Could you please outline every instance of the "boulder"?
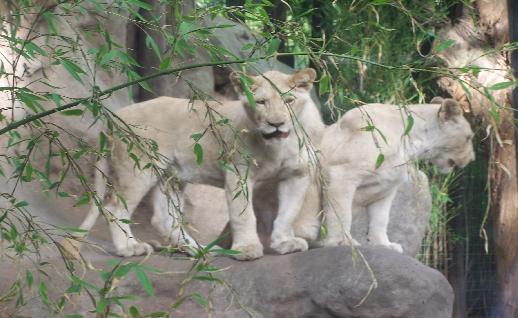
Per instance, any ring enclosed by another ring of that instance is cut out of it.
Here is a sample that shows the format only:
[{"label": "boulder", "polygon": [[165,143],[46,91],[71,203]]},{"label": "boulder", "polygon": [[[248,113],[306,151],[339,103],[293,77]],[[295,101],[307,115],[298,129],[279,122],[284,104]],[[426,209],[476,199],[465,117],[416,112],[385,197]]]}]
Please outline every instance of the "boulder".
[{"label": "boulder", "polygon": [[[147,259],[137,258],[132,261],[143,261],[146,265],[162,270],[161,274],[149,273],[154,289],[154,296],[148,296],[137,279],[132,274],[118,281],[112,295],[137,295],[137,299],[133,301],[124,301],[127,309],[131,304],[138,308],[142,314],[160,311],[169,313],[175,317],[283,317],[341,317],[354,318],[395,317],[408,318],[450,318],[452,314],[453,292],[446,279],[437,271],[423,265],[414,259],[384,248],[363,247],[353,253],[349,247],[315,249],[305,252],[281,256],[268,256],[252,262],[240,262],[224,257],[211,260],[210,265],[224,270],[211,275],[217,282],[199,278],[209,275],[192,270],[192,261],[154,255]],[[60,273],[64,271],[61,260],[57,257],[50,257],[44,260],[50,263],[46,267],[49,298],[55,301],[68,286],[67,278]],[[81,295],[69,294],[70,300],[66,303],[64,313],[90,316],[89,310],[95,308],[84,291]],[[47,317],[52,314],[47,307],[41,304],[39,297],[29,298],[29,293],[25,296],[32,301],[17,311],[17,315],[35,317]],[[107,267],[109,256],[94,253],[89,256],[92,265],[98,269]],[[98,271],[89,270],[81,277],[94,285],[101,286]],[[3,264],[0,268],[0,278],[2,282],[12,282],[14,278]],[[206,309],[190,297],[195,292],[207,299]],[[173,305],[182,295],[187,297],[179,309],[171,309]],[[13,310],[11,302],[0,315],[11,315]],[[2,283],[0,293],[4,292],[11,284]],[[360,251],[372,270],[372,273],[360,256]]]}]

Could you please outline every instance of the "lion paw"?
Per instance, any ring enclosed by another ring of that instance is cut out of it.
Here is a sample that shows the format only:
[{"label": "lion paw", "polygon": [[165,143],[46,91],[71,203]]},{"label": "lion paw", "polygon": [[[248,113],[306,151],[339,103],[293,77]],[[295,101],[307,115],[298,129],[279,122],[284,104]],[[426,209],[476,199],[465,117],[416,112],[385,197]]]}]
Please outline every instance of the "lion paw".
[{"label": "lion paw", "polygon": [[389,244],[385,245],[387,247],[391,249],[400,253],[403,253],[403,249],[401,245],[397,243],[390,242]]},{"label": "lion paw", "polygon": [[277,253],[282,254],[286,254],[295,252],[306,251],[308,250],[308,245],[307,241],[301,238],[296,237],[292,237],[282,241],[272,241],[271,246],[271,248],[275,250]]},{"label": "lion paw", "polygon": [[117,248],[116,250],[116,254],[123,257],[129,257],[134,256],[147,255],[151,254],[154,250],[152,246],[149,244],[144,242],[140,242],[134,241],[135,242],[130,242],[125,246],[121,248]]},{"label": "lion paw", "polygon": [[239,254],[235,254],[231,256],[235,259],[244,261],[257,259],[263,256],[263,248],[261,244],[247,244],[249,245],[233,246],[232,249],[240,252]]}]

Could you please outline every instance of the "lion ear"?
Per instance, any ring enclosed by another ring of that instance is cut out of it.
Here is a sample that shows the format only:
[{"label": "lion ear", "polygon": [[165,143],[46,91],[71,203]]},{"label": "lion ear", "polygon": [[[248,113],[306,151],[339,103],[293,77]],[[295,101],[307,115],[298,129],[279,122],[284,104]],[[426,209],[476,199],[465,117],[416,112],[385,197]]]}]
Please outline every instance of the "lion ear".
[{"label": "lion ear", "polygon": [[234,71],[230,73],[229,77],[232,84],[236,92],[240,94],[245,92],[241,83],[241,78],[242,76],[249,80],[249,84],[248,85],[251,91],[255,90],[257,85],[255,85],[253,76],[246,76],[245,74],[238,72]]},{"label": "lion ear", "polygon": [[312,68],[307,68],[301,70],[294,74],[292,76],[290,80],[292,86],[297,87],[303,88],[309,91],[311,89],[316,78],[316,71]]},{"label": "lion ear", "polygon": [[454,120],[463,115],[463,111],[461,107],[455,100],[447,98],[442,101],[439,113],[440,118],[445,121]]}]

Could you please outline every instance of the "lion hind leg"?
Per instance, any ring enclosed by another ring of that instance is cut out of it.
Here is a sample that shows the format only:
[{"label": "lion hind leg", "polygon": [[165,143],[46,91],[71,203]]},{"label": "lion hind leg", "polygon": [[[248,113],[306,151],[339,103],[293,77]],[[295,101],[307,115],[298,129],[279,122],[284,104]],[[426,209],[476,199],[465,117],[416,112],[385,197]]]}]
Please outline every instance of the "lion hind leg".
[{"label": "lion hind leg", "polygon": [[152,191],[153,213],[151,223],[160,234],[171,243],[172,247],[180,247],[190,254],[194,254],[198,248],[203,248],[204,246],[197,243],[188,233],[185,227],[183,226],[184,200],[183,186],[181,186],[179,190],[169,194],[170,195],[165,194],[158,184]]},{"label": "lion hind leg", "polygon": [[352,238],[351,234],[352,218],[352,211],[353,199],[359,184],[357,180],[361,180],[360,176],[356,174],[345,166],[331,166],[326,169],[325,176],[328,183],[322,190],[322,200],[324,224],[327,231],[327,235],[322,235],[322,241],[318,245],[325,246],[349,245],[358,246],[358,242]]},{"label": "lion hind leg", "polygon": [[137,175],[126,176],[131,178],[131,180],[122,180],[127,178],[122,178],[125,176],[119,176],[118,184],[121,185],[115,190],[118,190],[118,195],[124,199],[124,202],[112,193],[107,197],[104,208],[106,217],[109,224],[113,242],[116,250],[116,254],[125,257],[136,256],[146,254],[150,254],[153,250],[152,246],[147,243],[138,241],[133,235],[130,227],[131,217],[135,209],[145,195],[156,183],[156,178],[148,172],[141,171],[134,173]]}]

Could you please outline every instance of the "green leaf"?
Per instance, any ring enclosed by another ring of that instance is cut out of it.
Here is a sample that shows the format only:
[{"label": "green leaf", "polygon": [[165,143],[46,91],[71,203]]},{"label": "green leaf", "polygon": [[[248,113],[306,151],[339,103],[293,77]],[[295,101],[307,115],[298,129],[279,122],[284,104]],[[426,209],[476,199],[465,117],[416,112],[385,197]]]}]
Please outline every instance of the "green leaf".
[{"label": "green leaf", "polygon": [[[140,8],[144,9],[148,11],[152,9],[153,8],[152,5],[142,1],[136,0],[127,0],[127,2]],[[145,22],[145,19],[144,20]]]},{"label": "green leaf", "polygon": [[182,21],[179,26],[178,29],[180,35],[183,36],[199,28],[198,27],[198,26],[194,24],[184,21]]},{"label": "green leaf", "polygon": [[172,62],[172,58],[169,56],[167,56],[167,57],[163,59],[159,66],[160,71],[161,70],[164,70],[170,67]]},{"label": "green leaf", "polygon": [[131,159],[135,162],[135,166],[137,166],[140,170],[140,160],[138,156],[134,153],[130,153],[128,154]]},{"label": "green leaf", "polygon": [[135,306],[131,306],[129,309],[129,312],[132,318],[139,318],[141,317],[140,313],[136,307]]},{"label": "green leaf", "polygon": [[405,128],[404,134],[402,135],[408,135],[412,128],[413,128],[414,122],[414,118],[410,115],[408,115],[407,118],[407,124]]},{"label": "green leaf", "polygon": [[33,58],[35,57],[35,53],[37,53],[42,56],[46,56],[45,57],[48,55],[47,52],[42,49],[38,46],[32,42],[28,41],[30,42],[25,42],[25,49],[29,55]]},{"label": "green leaf", "polygon": [[249,104],[255,112],[256,107],[256,103],[252,92],[249,85],[253,83],[252,80],[244,75],[240,75],[240,83],[247,98]]},{"label": "green leaf", "polygon": [[220,283],[223,282],[219,279],[215,277],[211,276],[193,276],[192,279],[194,280],[205,281],[216,282]]},{"label": "green leaf", "polygon": [[448,48],[452,47],[456,42],[453,40],[449,39],[445,41],[440,43],[434,48],[436,52],[441,52]]},{"label": "green leaf", "polygon": [[79,66],[72,61],[66,58],[61,58],[57,60],[59,61],[59,62],[67,71],[73,78],[81,83],[83,83],[79,75],[82,74],[86,74]]},{"label": "green leaf", "polygon": [[24,169],[24,174],[22,178],[22,179],[24,182],[28,182],[32,181],[32,176],[33,168],[30,162],[27,162]]},{"label": "green leaf", "polygon": [[213,249],[210,251],[218,254],[227,255],[235,255],[240,254],[240,251],[228,249]]},{"label": "green leaf", "polygon": [[106,54],[104,55],[99,63],[102,66],[106,66],[114,57],[118,55],[118,51],[116,50],[111,50]]},{"label": "green leaf", "polygon": [[319,95],[323,95],[323,94],[328,92],[329,90],[329,77],[326,73],[321,79],[319,83]]},{"label": "green leaf", "polygon": [[517,83],[516,81],[509,81],[507,82],[500,82],[488,87],[488,90],[498,90],[507,89],[513,87],[514,87],[518,84]]},{"label": "green leaf", "polygon": [[55,18],[54,14],[50,11],[45,11],[43,14],[43,16],[47,24],[48,30],[49,28],[50,33],[56,34],[58,33],[57,29],[58,30],[55,23]]},{"label": "green leaf", "polygon": [[208,304],[208,300],[205,297],[200,294],[195,292],[196,293],[191,294],[191,299],[192,299],[202,307],[205,308],[207,308],[209,303]]},{"label": "green leaf", "polygon": [[146,47],[150,48],[154,51],[155,55],[160,59],[158,60],[162,60],[162,58],[159,46],[158,45],[154,39],[149,35],[147,35],[145,41]]},{"label": "green leaf", "polygon": [[106,309],[109,304],[107,299],[103,298],[101,298],[97,303],[96,307],[96,311],[99,315],[100,314],[104,313]]},{"label": "green leaf", "polygon": [[181,297],[172,305],[170,306],[174,309],[178,309],[184,302],[186,298],[185,297],[184,295],[183,297]]},{"label": "green leaf", "polygon": [[139,267],[135,266],[134,268],[133,266],[133,271],[135,274],[140,283],[146,291],[148,295],[153,296],[154,293],[152,283],[145,271],[143,270]]},{"label": "green leaf", "polygon": [[75,227],[57,226],[56,227],[62,230],[67,232],[82,233],[86,233],[89,231],[87,230]]},{"label": "green leaf", "polygon": [[6,210],[0,218],[0,224],[6,219],[7,215],[7,211]]},{"label": "green leaf", "polygon": [[65,316],[67,318],[84,318],[84,316],[79,314],[70,314]]},{"label": "green leaf", "polygon": [[197,142],[203,137],[204,133],[195,133],[194,135],[193,133],[190,137],[196,142]]},{"label": "green leaf", "polygon": [[115,270],[113,275],[117,278],[121,278],[127,275],[132,268],[133,268],[135,264],[133,263],[129,263],[131,264],[123,264],[121,265]]},{"label": "green leaf", "polygon": [[124,224],[133,224],[134,222],[130,219],[118,219],[118,221]]},{"label": "green leaf", "polygon": [[383,164],[384,160],[384,155],[381,153],[380,153],[377,158],[376,161],[376,169],[377,169]]},{"label": "green leaf", "polygon": [[90,202],[90,197],[89,193],[85,193],[78,199],[74,205],[74,207],[77,207],[91,203]]},{"label": "green leaf", "polygon": [[30,204],[26,201],[21,201],[17,202],[14,206],[17,208],[20,208],[28,206]]},{"label": "green leaf", "polygon": [[324,239],[328,237],[328,229],[326,225],[324,224],[323,223],[320,227],[320,234],[323,240]]},{"label": "green leaf", "polygon": [[203,163],[203,151],[202,147],[199,143],[195,143],[194,146],[194,153],[196,157],[196,162],[199,166],[200,165]]},{"label": "green leaf", "polygon": [[159,318],[170,317],[168,313],[164,312],[153,312],[149,314],[148,313],[147,317],[155,318]]},{"label": "green leaf", "polygon": [[391,0],[371,0],[370,4],[371,3],[373,5],[382,5],[389,4],[393,1]]},{"label": "green leaf", "polygon": [[27,285],[30,289],[32,287],[33,281],[33,275],[31,271],[27,270],[26,271],[26,279]]},{"label": "green leaf", "polygon": [[265,54],[267,56],[271,55],[277,52],[280,46],[281,42],[281,40],[277,38],[274,38],[269,41],[269,44]]},{"label": "green leaf", "polygon": [[240,49],[240,51],[248,51],[252,49],[255,45],[256,44],[251,42],[249,43],[245,43]]},{"label": "green leaf", "polygon": [[242,194],[242,190],[240,190],[236,192],[233,197],[232,200],[233,201]]},{"label": "green leaf", "polygon": [[106,135],[101,131],[99,134],[99,152],[102,153],[103,153],[106,145]]},{"label": "green leaf", "polygon": [[40,297],[44,304],[49,305],[50,303],[48,295],[47,287],[44,281],[40,281],[39,288],[39,293]]},{"label": "green leaf", "polygon": [[27,89],[20,89],[16,91],[16,97],[24,104],[30,109],[35,112],[42,111],[45,109],[41,106],[41,101],[45,101],[45,98],[42,97]]},{"label": "green leaf", "polygon": [[79,116],[83,115],[84,111],[81,109],[68,109],[70,110],[65,110],[60,112],[61,115],[70,116]]}]

